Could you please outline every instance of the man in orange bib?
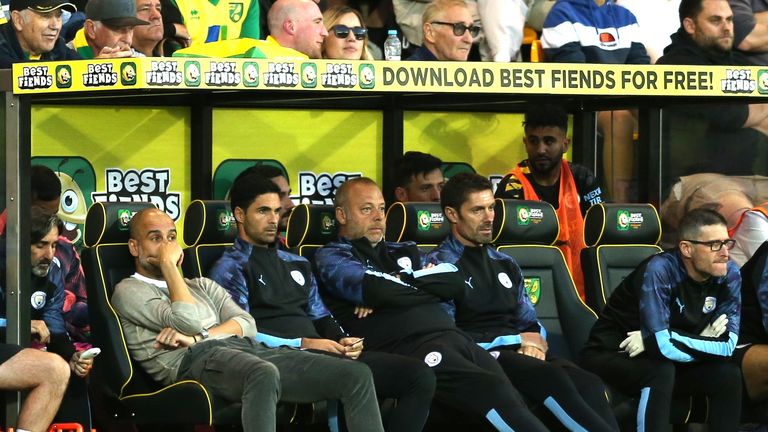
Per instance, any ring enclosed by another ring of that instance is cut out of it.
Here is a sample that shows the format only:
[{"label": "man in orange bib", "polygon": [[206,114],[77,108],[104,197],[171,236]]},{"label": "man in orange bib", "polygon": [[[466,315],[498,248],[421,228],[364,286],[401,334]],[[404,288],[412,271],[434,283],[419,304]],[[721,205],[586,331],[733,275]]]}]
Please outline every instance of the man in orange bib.
[{"label": "man in orange bib", "polygon": [[528,158],[517,165],[499,184],[495,194],[496,198],[513,199],[540,200],[548,202],[556,209],[560,225],[560,233],[557,244],[563,253],[580,295],[584,299],[583,277],[580,264],[580,250],[585,247],[583,240],[583,216],[591,205],[603,202],[603,192],[593,173],[584,166],[570,164],[562,158],[571,141],[566,137],[568,119],[567,114],[562,108],[552,105],[539,105],[531,107],[525,115],[523,139]]}]

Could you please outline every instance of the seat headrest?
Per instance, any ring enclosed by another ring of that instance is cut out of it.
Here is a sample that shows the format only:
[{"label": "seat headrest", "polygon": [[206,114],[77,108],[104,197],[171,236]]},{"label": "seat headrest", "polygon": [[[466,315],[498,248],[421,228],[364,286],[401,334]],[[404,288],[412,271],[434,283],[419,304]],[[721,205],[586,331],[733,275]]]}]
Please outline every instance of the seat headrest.
[{"label": "seat headrest", "polygon": [[406,241],[413,241],[419,244],[439,244],[450,232],[450,225],[444,216],[440,203],[430,202],[410,202],[406,203],[396,202],[390,206],[387,212],[386,234],[385,238],[389,241],[399,242]]},{"label": "seat headrest", "polygon": [[602,203],[590,207],[585,217],[584,226],[584,237],[585,245],[589,247],[610,244],[645,244],[654,245],[658,243],[661,237],[661,226],[658,212],[652,204],[608,204]]},{"label": "seat headrest", "polygon": [[316,205],[300,204],[293,209],[289,218],[285,238],[285,243],[288,248],[296,248],[303,245],[323,245],[336,239],[338,235],[337,226],[334,209],[333,205]]},{"label": "seat headrest", "polygon": [[551,245],[555,243],[559,236],[559,222],[555,211],[551,204],[542,201],[501,199],[496,198],[495,215],[493,226],[493,244],[536,244]]},{"label": "seat headrest", "polygon": [[156,208],[153,204],[145,202],[95,202],[90,207],[87,214],[84,229],[84,246],[91,247],[101,244],[112,243],[127,243],[130,237],[129,228],[128,223],[135,214],[141,210],[147,208]]},{"label": "seat headrest", "polygon": [[185,214],[184,229],[184,243],[189,247],[201,244],[209,244],[232,243],[237,236],[237,226],[233,213],[230,208],[230,202],[223,200],[194,200],[188,207]]}]

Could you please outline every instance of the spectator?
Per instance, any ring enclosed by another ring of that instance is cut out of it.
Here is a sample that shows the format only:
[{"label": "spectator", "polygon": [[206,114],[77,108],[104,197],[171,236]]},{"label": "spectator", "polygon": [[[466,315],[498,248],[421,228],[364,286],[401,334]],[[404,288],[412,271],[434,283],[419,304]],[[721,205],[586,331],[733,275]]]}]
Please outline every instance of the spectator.
[{"label": "spectator", "polygon": [[314,255],[321,290],[334,315],[348,331],[366,338],[366,345],[371,349],[409,356],[426,362],[437,375],[436,401],[475,420],[483,419],[498,430],[546,431],[545,426],[531,413],[494,358],[478,346],[456,327],[452,319],[441,307],[441,301],[453,298],[455,293],[444,292],[464,285],[454,265],[445,264],[424,270],[424,258],[414,243],[396,243],[383,241],[386,220],[384,199],[377,184],[367,177],[346,180],[336,192],[335,213],[339,228],[339,239],[324,246]]},{"label": "spectator", "polygon": [[[54,263],[48,275],[49,281],[61,289],[64,294],[63,314],[68,335],[75,341],[82,344],[81,349],[88,349],[90,337],[90,327],[87,303],[87,293],[84,275],[79,255],[73,243],[61,234],[56,243]],[[33,165],[31,169],[31,201],[33,206],[42,206],[51,214],[58,213],[61,191],[61,184],[58,176],[48,167],[41,165]]]},{"label": "spectator", "polygon": [[257,164],[240,173],[232,184],[234,185],[243,177],[255,174],[271,180],[279,189],[279,196],[281,205],[280,214],[280,218],[278,228],[281,233],[286,230],[288,220],[292,211],[295,206],[291,197],[292,190],[287,177],[281,169],[273,165],[261,164]]},{"label": "spectator", "polygon": [[119,317],[130,354],[152,378],[166,385],[187,379],[199,380],[213,395],[228,401],[242,401],[242,426],[245,432],[275,430],[275,414],[277,401],[308,402],[330,399],[340,399],[344,406],[345,417],[350,431],[383,431],[370,371],[364,364],[340,358],[286,348],[269,349],[255,341],[256,331],[253,318],[234,303],[226,291],[210,279],[202,278],[191,280],[182,278],[178,266],[183,258],[182,250],[177,242],[174,221],[159,209],[146,209],[137,213],[130,222],[129,251],[135,257],[136,273],[118,284],[112,296],[112,303]]},{"label": "spectator", "polygon": [[450,263],[457,267],[462,277],[456,279],[458,295],[449,306],[458,327],[463,330],[482,348],[493,353],[510,380],[530,403],[545,406],[567,429],[591,431],[617,431],[619,427],[605,396],[606,388],[598,377],[563,359],[557,359],[548,354],[546,331],[539,322],[533,305],[527,294],[521,269],[511,257],[495,250],[491,244],[495,202],[492,185],[488,179],[473,173],[461,173],[454,176],[446,183],[441,200],[443,212],[451,227],[451,234],[427,257],[430,264]]},{"label": "spectator", "polygon": [[[768,134],[768,104],[749,104],[736,102],[675,107],[669,110],[672,116],[667,121],[674,125],[682,121],[688,130],[696,119],[704,122],[701,126],[707,133],[696,144],[698,153],[703,155],[704,162],[693,168],[699,171],[711,171],[728,175],[753,174],[753,162],[758,158],[758,150]],[[659,59],[658,64],[723,65],[747,64],[747,60],[739,53],[733,51],[733,15],[727,0],[682,0],[679,8],[680,28],[672,37],[672,44],[665,49],[664,56]],[[682,141],[681,137],[674,136],[675,141]]]},{"label": "spectator", "polygon": [[159,57],[164,55],[162,43],[164,30],[163,23],[163,18],[161,14],[161,2],[158,0],[136,0],[136,17],[148,23],[147,25],[138,25],[133,29],[132,48],[136,51],[148,57]]},{"label": "spectator", "polygon": [[[650,59],[641,41],[641,33],[636,19],[629,10],[616,4],[611,0],[560,0],[551,9],[545,21],[541,39],[546,62],[573,63],[638,64],[648,64]],[[622,202],[630,200],[633,169],[633,137],[636,113],[632,111],[620,110],[598,113],[598,124],[603,132],[604,139],[603,154],[603,167],[610,195],[615,201]]]},{"label": "spectator", "polygon": [[347,6],[338,6],[327,9],[323,14],[323,18],[328,34],[323,43],[323,58],[330,59],[369,60],[373,59],[369,54],[367,50],[368,40],[368,32],[361,14],[356,10]]},{"label": "spectator", "polygon": [[31,222],[31,261],[32,271],[30,288],[31,296],[31,332],[33,345],[59,355],[68,362],[72,373],[78,377],[71,379],[60,409],[56,417],[59,422],[77,422],[90,430],[90,412],[86,382],[84,378],[88,375],[94,359],[80,360],[81,352],[77,352],[66,331],[62,311],[64,300],[64,291],[61,286],[53,284],[48,278],[49,272],[54,266],[54,253],[59,235],[59,219],[41,207],[32,207]]},{"label": "spectator", "polygon": [[407,60],[416,61],[466,61],[472,46],[472,40],[479,34],[480,28],[473,23],[472,16],[464,0],[434,0],[424,11],[422,22],[424,38],[422,46]]},{"label": "spectator", "polygon": [[741,376],[737,366],[729,361],[738,337],[741,302],[741,279],[737,266],[728,259],[734,241],[728,238],[725,219],[713,210],[697,209],[689,212],[681,223],[677,248],[648,258],[642,263],[616,287],[594,326],[582,354],[582,366],[600,376],[608,384],[627,396],[641,398],[637,413],[638,429],[655,431],[668,429],[672,394],[681,396],[700,395],[708,397],[708,430],[737,431],[741,409]]},{"label": "spectator", "polygon": [[[72,242],[61,234],[56,243],[54,264],[47,276],[49,281],[62,289],[64,296],[64,306],[63,311],[67,332],[71,338],[78,342],[86,343],[81,347],[85,349],[91,347],[87,343],[90,337],[90,330],[87,303],[87,295],[84,276],[79,255]],[[33,207],[38,207],[44,210],[49,214],[55,214],[59,211],[61,191],[61,183],[58,176],[48,167],[41,165],[32,165],[31,170],[31,202]],[[4,236],[6,225],[7,211],[3,210],[0,214],[0,236]]]},{"label": "spectator", "polygon": [[734,40],[734,48],[744,55],[749,65],[763,66],[768,64],[768,21],[765,20],[768,16],[768,0],[727,0],[733,12]]},{"label": "spectator", "polygon": [[237,222],[238,234],[233,246],[227,249],[211,270],[211,278],[227,290],[237,304],[252,315],[259,329],[256,340],[270,347],[285,346],[320,351],[359,360],[371,368],[378,399],[397,399],[397,405],[390,411],[385,423],[389,431],[418,432],[424,427],[431,404],[435,385],[435,375],[422,361],[393,354],[364,350],[362,338],[349,336],[339,325],[326,308],[319,295],[310,263],[304,258],[276,248],[277,226],[281,209],[278,185],[256,173],[238,177],[231,190],[231,205]]},{"label": "spectator", "polygon": [[173,38],[181,42],[183,47],[224,40],[243,38],[260,39],[260,8],[258,0],[244,0],[236,2],[201,2],[193,0],[163,0],[162,4],[164,27],[164,38],[168,39]]},{"label": "spectator", "polygon": [[322,58],[323,43],[328,34],[323,22],[323,17],[317,4],[311,0],[277,0],[269,10],[268,17],[270,35],[266,40],[285,48],[290,48],[303,54],[309,58],[316,59]]},{"label": "spectator", "polygon": [[538,105],[530,108],[525,115],[523,139],[528,158],[520,163],[500,181],[496,191],[496,198],[513,199],[540,200],[550,203],[556,210],[561,229],[558,240],[559,247],[562,251],[575,282],[580,297],[584,299],[584,284],[580,261],[580,252],[585,246],[583,239],[583,217],[590,206],[603,202],[602,190],[596,178],[588,168],[567,162],[563,157],[570,144],[570,139],[566,137],[568,120],[566,112],[562,108],[552,105]]},{"label": "spectator", "polygon": [[19,346],[2,343],[0,347],[0,388],[4,391],[14,391],[23,390],[28,392],[19,412],[15,430],[19,432],[46,431],[52,422],[64,395],[70,375],[70,369],[65,361],[57,355],[33,349],[23,349]]},{"label": "spectator", "polygon": [[135,0],[89,0],[86,6],[86,19],[83,28],[76,33],[75,37],[68,45],[71,49],[76,49],[81,56],[86,59],[94,58],[98,53],[99,58],[117,58],[145,56],[132,48],[132,40],[134,27],[150,24],[136,17],[137,11]]},{"label": "spectator", "polygon": [[[466,5],[470,13],[470,19],[478,28],[477,33],[473,35],[480,48],[480,56],[483,61],[510,62],[518,59],[523,36],[523,29],[528,8],[525,0],[467,0]],[[398,23],[408,41],[413,44],[422,46],[426,43],[422,17],[430,2],[411,0],[394,0],[393,4]]]},{"label": "spectator", "polygon": [[408,151],[394,162],[393,179],[395,183],[394,195],[397,201],[404,202],[418,201],[425,202],[439,202],[442,188],[445,183],[445,179],[442,172],[442,161],[430,154],[414,151]]},{"label": "spectator", "polygon": [[81,58],[79,54],[67,47],[64,40],[59,37],[62,26],[62,10],[76,12],[75,6],[62,0],[10,0],[10,19],[7,23],[0,25],[0,68],[4,69],[11,68],[13,63],[38,60],[43,61],[72,60]]}]

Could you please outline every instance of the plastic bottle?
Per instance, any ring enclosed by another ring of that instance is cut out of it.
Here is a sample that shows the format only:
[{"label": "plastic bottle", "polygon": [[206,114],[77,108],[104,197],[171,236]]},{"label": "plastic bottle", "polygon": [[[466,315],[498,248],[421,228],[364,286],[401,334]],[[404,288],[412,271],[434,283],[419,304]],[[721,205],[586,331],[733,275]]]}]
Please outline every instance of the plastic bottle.
[{"label": "plastic bottle", "polygon": [[384,43],[384,54],[385,60],[390,61],[397,61],[401,60],[402,45],[397,35],[397,30],[391,29],[393,30],[388,30],[388,36]]}]

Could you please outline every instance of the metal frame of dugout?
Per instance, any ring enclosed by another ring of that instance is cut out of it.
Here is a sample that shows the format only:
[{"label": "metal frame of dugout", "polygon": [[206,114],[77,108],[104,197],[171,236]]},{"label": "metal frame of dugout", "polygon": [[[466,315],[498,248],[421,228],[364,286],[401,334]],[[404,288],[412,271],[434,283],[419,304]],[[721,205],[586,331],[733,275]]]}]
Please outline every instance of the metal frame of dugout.
[{"label": "metal frame of dugout", "polygon": [[[596,170],[600,158],[596,141],[595,112],[623,108],[639,108],[639,180],[641,200],[658,204],[662,196],[661,177],[666,162],[662,158],[662,108],[675,104],[720,100],[758,100],[768,92],[760,82],[765,70],[752,67],[670,67],[611,65],[576,65],[517,63],[508,64],[415,62],[345,62],[316,60],[186,59],[146,59],[107,61],[84,61],[65,63],[32,63],[15,65],[13,70],[0,70],[0,87],[4,92],[5,146],[4,151],[5,195],[8,217],[6,269],[8,343],[22,344],[29,339],[29,327],[18,324],[29,320],[29,310],[20,299],[28,295],[30,266],[29,251],[29,221],[24,215],[30,204],[29,174],[32,130],[31,111],[38,104],[61,106],[128,106],[189,107],[191,118],[191,199],[212,199],[213,108],[266,108],[371,110],[383,113],[382,165],[389,166],[403,151],[403,113],[410,111],[520,113],[529,105],[544,102],[561,103],[573,116],[573,160]],[[19,398],[5,403],[8,421],[16,420]],[[391,190],[392,179],[384,172],[382,190]]]}]

